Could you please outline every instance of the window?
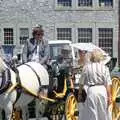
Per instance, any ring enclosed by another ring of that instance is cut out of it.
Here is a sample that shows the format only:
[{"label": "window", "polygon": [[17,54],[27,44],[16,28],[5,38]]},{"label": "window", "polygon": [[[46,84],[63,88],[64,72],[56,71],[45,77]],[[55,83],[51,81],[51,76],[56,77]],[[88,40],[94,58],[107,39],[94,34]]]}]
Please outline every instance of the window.
[{"label": "window", "polygon": [[68,7],[72,6],[72,0],[57,0],[57,5],[60,6]]},{"label": "window", "polygon": [[70,28],[57,28],[57,39],[60,40],[70,40],[71,42],[72,38],[72,29]]},{"label": "window", "polygon": [[104,6],[108,7],[113,6],[113,0],[99,0],[99,6],[102,6],[100,7]]},{"label": "window", "polygon": [[66,41],[65,43],[64,40],[60,43],[58,42],[57,44],[55,40],[55,42],[50,41],[53,43],[49,43],[50,49],[50,58],[53,60],[58,59],[56,58],[60,55],[64,55],[64,58],[69,58],[71,55],[72,57],[71,52],[69,54],[68,52],[71,51],[71,46],[70,45],[71,43]]},{"label": "window", "polygon": [[92,42],[92,28],[78,28],[78,42]]},{"label": "window", "polygon": [[78,6],[92,6],[92,0],[78,0]]},{"label": "window", "polygon": [[29,37],[29,32],[28,28],[20,28],[20,44],[24,44],[25,42]]},{"label": "window", "polygon": [[112,56],[113,44],[113,29],[111,28],[99,28],[99,47],[100,47]]},{"label": "window", "polygon": [[14,41],[13,40],[13,28],[4,28],[4,44],[7,45],[12,45]]}]

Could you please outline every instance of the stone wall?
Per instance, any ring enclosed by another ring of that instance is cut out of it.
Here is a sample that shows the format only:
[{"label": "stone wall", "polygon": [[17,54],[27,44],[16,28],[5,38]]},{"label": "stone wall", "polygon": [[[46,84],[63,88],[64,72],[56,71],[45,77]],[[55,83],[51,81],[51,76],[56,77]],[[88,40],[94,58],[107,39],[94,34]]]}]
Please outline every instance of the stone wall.
[{"label": "stone wall", "polygon": [[114,40],[113,47],[113,52],[114,50],[113,56],[116,57],[118,56],[118,46],[116,45],[116,41],[118,44],[118,0],[115,0],[113,4],[113,8],[106,9],[105,7],[100,8],[97,0],[93,0],[93,7],[91,8],[79,8],[77,7],[75,1],[77,0],[73,0],[73,6],[70,8],[57,7],[55,0],[7,0],[3,0],[0,4],[0,29],[1,27],[0,36],[0,42],[3,43],[3,28],[6,27],[13,27],[15,31],[14,32],[14,42],[18,49],[21,48],[19,44],[19,29],[21,26],[24,27],[28,27],[30,30],[29,36],[31,37],[32,27],[36,25],[37,24],[42,24],[45,31],[45,39],[52,40],[57,39],[56,32],[56,28],[59,27],[71,27],[72,29],[72,40],[73,42],[77,42],[77,36],[76,29],[79,27],[91,27],[93,30],[93,42],[98,45],[98,28],[105,28],[103,27],[109,28],[113,28],[113,42]]}]

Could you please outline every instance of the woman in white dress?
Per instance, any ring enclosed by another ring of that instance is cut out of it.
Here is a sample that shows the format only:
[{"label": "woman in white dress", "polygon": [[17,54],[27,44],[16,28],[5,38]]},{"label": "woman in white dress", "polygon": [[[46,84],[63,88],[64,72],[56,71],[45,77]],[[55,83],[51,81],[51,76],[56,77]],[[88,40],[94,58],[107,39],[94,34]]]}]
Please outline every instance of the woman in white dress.
[{"label": "woman in white dress", "polygon": [[85,64],[83,68],[83,69],[80,81],[83,81],[83,85],[86,86],[87,86],[86,93],[87,93],[87,97],[84,103],[83,104],[83,108],[84,106],[82,113],[81,120],[111,120],[111,119],[110,115],[108,111],[108,107],[111,102],[111,84],[112,84],[110,76],[109,70],[102,62],[102,60],[105,58],[99,50],[94,50],[91,54],[90,58],[90,62]]}]

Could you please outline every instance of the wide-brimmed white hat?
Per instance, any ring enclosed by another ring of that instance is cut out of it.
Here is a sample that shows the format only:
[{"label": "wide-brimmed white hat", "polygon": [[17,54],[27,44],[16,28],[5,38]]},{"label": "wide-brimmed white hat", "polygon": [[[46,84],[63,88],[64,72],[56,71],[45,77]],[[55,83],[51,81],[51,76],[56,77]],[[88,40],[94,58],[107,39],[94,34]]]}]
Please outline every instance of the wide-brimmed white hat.
[{"label": "wide-brimmed white hat", "polygon": [[108,53],[107,53],[99,47],[92,43],[73,43],[71,46],[74,48],[79,49],[77,50],[85,51],[90,53],[94,51],[95,49],[100,51],[102,56],[105,58],[101,61],[105,64],[107,64],[111,59],[111,58]]}]

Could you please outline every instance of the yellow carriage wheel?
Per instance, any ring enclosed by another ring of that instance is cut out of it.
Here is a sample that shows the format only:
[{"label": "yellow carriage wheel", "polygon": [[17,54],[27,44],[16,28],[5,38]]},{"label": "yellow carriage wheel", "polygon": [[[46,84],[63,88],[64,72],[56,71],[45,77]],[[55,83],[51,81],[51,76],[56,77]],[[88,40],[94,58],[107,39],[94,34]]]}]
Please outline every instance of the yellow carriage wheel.
[{"label": "yellow carriage wheel", "polygon": [[112,112],[112,120],[119,120],[120,116],[120,108],[117,103],[116,100],[119,99],[120,99],[120,78],[115,76],[112,78],[112,103],[110,107],[110,108]]},{"label": "yellow carriage wheel", "polygon": [[78,120],[79,115],[78,114],[78,105],[77,101],[75,97],[71,92],[67,97],[65,105],[65,116],[66,120]]}]

